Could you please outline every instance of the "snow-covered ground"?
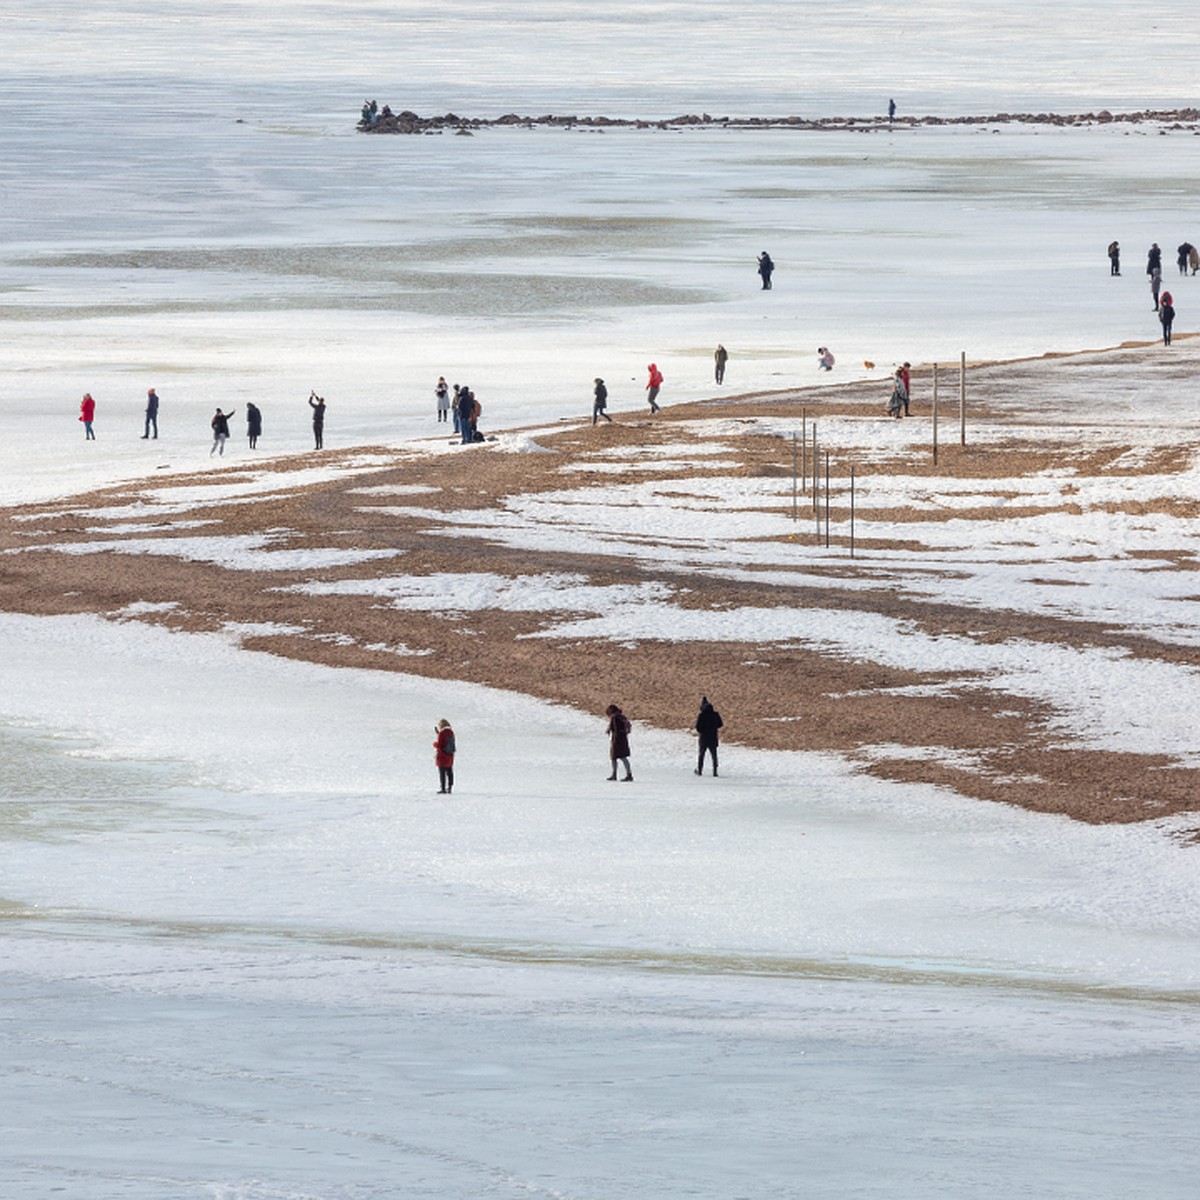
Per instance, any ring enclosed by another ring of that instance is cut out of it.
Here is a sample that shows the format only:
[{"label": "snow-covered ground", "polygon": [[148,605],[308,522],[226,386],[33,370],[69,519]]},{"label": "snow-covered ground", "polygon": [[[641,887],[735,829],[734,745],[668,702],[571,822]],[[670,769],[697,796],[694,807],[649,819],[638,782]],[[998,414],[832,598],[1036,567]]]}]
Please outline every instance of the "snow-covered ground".
[{"label": "snow-covered ground", "polygon": [[[634,785],[607,784],[601,720],[467,685],[326,669],[248,654],[235,643],[102,619],[0,617],[0,916],[0,1190],[6,1196],[349,1200],[371,1197],[995,1197],[1180,1198],[1194,1194],[1200,894],[1194,856],[1168,825],[1093,828],[862,777],[826,757],[725,751],[722,780],[694,779],[686,733],[636,729]],[[1172,275],[1196,192],[1192,134],[1149,127],[928,129],[867,133],[491,130],[469,138],[362,138],[351,127],[364,95],[422,112],[821,113],[940,112],[1175,106],[1196,94],[1190,7],[1013,3],[984,23],[965,5],[726,5],[396,4],[379,13],[317,2],[97,5],[83,12],[17,2],[6,9],[1,85],[0,500],[13,505],[120,479],[206,467],[212,407],[264,409],[263,455],[306,449],[309,388],[328,396],[327,444],[406,443],[430,434],[437,375],[474,386],[493,429],[587,412],[593,375],[607,377],[615,410],[638,406],[648,361],[665,368],[665,401],[710,395],[712,347],[730,348],[729,392],[814,384],[817,344],[838,354],[838,373],[884,377],[893,362],[1008,357],[1155,337],[1142,257],[1151,240],[1163,245],[1182,332],[1196,327],[1197,282]],[[1016,604],[1074,604],[1025,572],[1014,537],[1055,534],[997,520],[1007,564],[928,529],[937,557],[959,556],[958,600],[1001,585]],[[1185,643],[1192,593],[1144,584],[1133,609]],[[1136,396],[1118,411],[1167,438],[1193,421],[1177,393]],[[433,794],[432,725],[444,715],[459,731],[459,784],[451,801]],[[717,426],[689,431],[713,446],[694,482],[734,517]],[[1158,691],[1180,754],[1196,702],[1180,667]],[[1105,736],[1124,723],[1099,655],[1086,679]],[[1129,615],[1133,570],[1089,583],[1112,622]],[[1162,532],[1150,517],[1083,531],[1145,550]],[[160,440],[140,445],[142,397],[152,384],[163,397]],[[74,417],[85,389],[98,398],[97,442],[86,444]],[[772,293],[758,291],[753,259],[767,247],[780,266]],[[1136,485],[1071,479],[1096,506]],[[1103,247],[1116,236],[1126,248],[1125,275],[1110,280]],[[528,511],[497,514],[515,540],[537,527]],[[235,438],[217,476],[257,463]],[[1029,502],[1058,503],[1064,479],[1047,476]],[[932,487],[928,503],[978,505],[979,497]],[[671,500],[632,487],[629,512]],[[663,596],[627,596],[650,620]],[[224,553],[275,554],[267,537]],[[584,609],[580,637],[611,632]]]}]

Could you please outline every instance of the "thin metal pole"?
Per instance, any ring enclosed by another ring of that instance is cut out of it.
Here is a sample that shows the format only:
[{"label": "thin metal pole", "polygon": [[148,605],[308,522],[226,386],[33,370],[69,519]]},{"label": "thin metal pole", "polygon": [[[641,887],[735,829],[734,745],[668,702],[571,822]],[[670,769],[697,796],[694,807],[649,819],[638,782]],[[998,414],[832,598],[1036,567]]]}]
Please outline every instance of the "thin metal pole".
[{"label": "thin metal pole", "polygon": [[802,439],[801,490],[807,493],[807,463],[808,441],[808,426],[806,414],[806,408],[802,408]]},{"label": "thin metal pole", "polygon": [[812,484],[813,507],[815,512],[818,505],[818,486],[819,464],[818,438],[817,425],[814,419],[812,431],[812,461],[813,465]]},{"label": "thin metal pole", "polygon": [[852,559],[855,555],[855,481],[856,477],[855,468],[852,464],[850,471],[850,556]]},{"label": "thin metal pole", "polygon": [[960,442],[961,446],[966,446],[966,360],[965,351],[962,351],[960,359]]},{"label": "thin metal pole", "polygon": [[792,520],[797,521],[797,438],[795,432],[793,432],[792,443]]},{"label": "thin metal pole", "polygon": [[827,549],[830,544],[830,452],[826,450],[825,455],[825,545]]},{"label": "thin metal pole", "polygon": [[933,462],[936,466],[938,459],[938,365],[935,361],[933,366],[932,401],[932,440]]}]

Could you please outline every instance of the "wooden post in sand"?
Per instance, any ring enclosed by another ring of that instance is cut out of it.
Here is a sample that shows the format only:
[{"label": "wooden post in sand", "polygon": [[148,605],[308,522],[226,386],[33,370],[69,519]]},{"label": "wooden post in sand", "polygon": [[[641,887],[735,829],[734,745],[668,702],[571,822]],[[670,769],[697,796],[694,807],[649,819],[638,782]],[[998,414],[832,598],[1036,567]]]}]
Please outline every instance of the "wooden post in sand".
[{"label": "wooden post in sand", "polygon": [[808,434],[807,425],[806,408],[802,408],[802,444],[801,467],[801,490],[807,492],[807,444]]},{"label": "wooden post in sand", "polygon": [[818,506],[818,466],[819,462],[818,451],[818,435],[815,419],[812,428],[812,460],[813,464],[812,485],[812,497],[814,512]]},{"label": "wooden post in sand", "polygon": [[965,350],[960,355],[960,442],[961,446],[966,446],[966,361]]},{"label": "wooden post in sand", "polygon": [[936,466],[938,459],[938,364],[934,361],[932,380],[932,446],[933,462]]}]

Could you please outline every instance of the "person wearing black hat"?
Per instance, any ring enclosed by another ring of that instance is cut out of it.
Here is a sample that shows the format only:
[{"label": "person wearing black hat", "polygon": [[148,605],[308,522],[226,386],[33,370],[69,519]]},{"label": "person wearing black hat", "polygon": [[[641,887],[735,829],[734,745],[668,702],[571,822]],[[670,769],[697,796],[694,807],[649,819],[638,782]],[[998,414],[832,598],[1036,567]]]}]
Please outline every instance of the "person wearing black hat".
[{"label": "person wearing black hat", "polygon": [[714,778],[718,775],[718,759],[719,731],[723,726],[722,718],[709,701],[707,696],[703,696],[700,705],[700,711],[695,723],[694,728],[699,738],[699,751],[698,764],[694,773],[698,776],[702,775],[706,753],[711,754]]}]

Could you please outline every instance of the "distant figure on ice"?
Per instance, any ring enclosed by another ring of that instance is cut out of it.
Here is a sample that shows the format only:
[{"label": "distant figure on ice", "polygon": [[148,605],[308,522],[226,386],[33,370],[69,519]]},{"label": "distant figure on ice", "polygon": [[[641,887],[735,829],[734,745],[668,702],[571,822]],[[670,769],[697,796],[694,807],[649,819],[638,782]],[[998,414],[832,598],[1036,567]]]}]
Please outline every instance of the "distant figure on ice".
[{"label": "distant figure on ice", "polygon": [[769,254],[764,250],[758,257],[758,273],[762,280],[762,290],[770,290],[772,286],[771,279],[775,266]]},{"label": "distant figure on ice", "polygon": [[1107,253],[1110,260],[1110,275],[1115,276],[1120,276],[1120,249],[1118,241],[1114,240],[1108,246]]},{"label": "distant figure on ice", "polygon": [[894,385],[887,409],[888,415],[897,418],[901,418],[907,405],[907,390],[905,386],[903,375],[903,368],[897,368],[894,377]]},{"label": "distant figure on ice", "polygon": [[456,383],[452,387],[451,408],[451,412],[453,423],[453,432],[460,435],[460,424],[459,405],[461,393],[460,385]]},{"label": "distant figure on ice", "polygon": [[820,370],[831,371],[835,363],[835,358],[827,347],[818,347],[818,366]]},{"label": "distant figure on ice", "polygon": [[435,751],[435,763],[439,772],[439,787],[438,794],[451,794],[454,782],[454,759],[456,752],[456,741],[453,729],[448,720],[442,718],[435,727],[436,740],[433,744]]},{"label": "distant figure on ice", "polygon": [[447,421],[450,405],[450,391],[444,376],[439,376],[435,389],[437,419],[439,423]]},{"label": "distant figure on ice", "polygon": [[478,433],[478,422],[482,409],[473,392],[468,385],[462,385],[459,392],[458,409],[461,434],[461,444],[470,444],[477,440],[482,441],[482,437]]},{"label": "distant figure on ice", "polygon": [[894,99],[889,99],[888,106],[888,118],[889,124],[893,123],[896,112],[896,104]]},{"label": "distant figure on ice", "polygon": [[1175,317],[1175,310],[1173,306],[1173,299],[1170,292],[1163,292],[1159,309],[1159,316],[1163,331],[1163,345],[1170,345],[1172,325]]},{"label": "distant figure on ice", "polygon": [[153,440],[158,438],[157,416],[159,407],[159,399],[153,387],[148,390],[145,412],[145,425],[142,440],[149,438],[153,428]]},{"label": "distant figure on ice", "polygon": [[1158,266],[1149,272],[1152,295],[1154,302],[1154,309],[1157,313],[1159,309],[1159,296],[1161,284],[1161,270]]},{"label": "distant figure on ice", "polygon": [[609,704],[605,712],[609,719],[607,730],[610,741],[609,754],[612,769],[607,781],[617,781],[617,762],[623,765],[625,773],[621,781],[632,781],[633,777],[631,772],[629,736],[631,731],[631,723],[617,705]]},{"label": "distant figure on ice", "polygon": [[714,353],[715,375],[715,382],[719,385],[723,383],[727,361],[729,356],[727,350],[722,344],[719,343]]},{"label": "distant figure on ice", "polygon": [[310,396],[308,402],[313,414],[312,419],[312,425],[314,437],[314,448],[318,450],[323,449],[323,433],[326,405],[326,401],[314,392],[310,390]]},{"label": "distant figure on ice", "polygon": [[664,379],[663,375],[654,362],[648,365],[649,376],[646,390],[651,414],[660,411],[660,407],[657,403],[657,397]]},{"label": "distant figure on ice", "polygon": [[712,756],[712,773],[715,778],[718,774],[718,759],[719,731],[723,725],[723,720],[705,695],[701,700],[699,713],[694,726],[699,738],[699,755],[695,775],[702,776],[706,753]]},{"label": "distant figure on ice", "polygon": [[600,417],[612,424],[612,420],[605,411],[607,402],[608,392],[603,380],[597,376],[594,382],[593,425],[596,425]]},{"label": "distant figure on ice", "polygon": [[907,361],[902,364],[900,371],[900,377],[903,384],[903,402],[904,416],[910,416],[909,405],[911,394],[911,364]]},{"label": "distant figure on ice", "polygon": [[1195,276],[1200,268],[1200,251],[1194,245],[1190,247],[1189,256],[1189,263],[1191,270],[1191,275]]},{"label": "distant figure on ice", "polygon": [[252,402],[248,402],[246,411],[247,433],[250,449],[256,449],[257,441],[262,432],[262,415],[260,409]]},{"label": "distant figure on ice", "polygon": [[96,403],[90,393],[85,393],[81,402],[79,419],[85,426],[85,440],[95,440],[95,436],[93,426]]},{"label": "distant figure on ice", "polygon": [[214,438],[213,444],[210,450],[210,458],[215,451],[219,456],[223,456],[224,445],[229,435],[229,419],[235,414],[236,410],[232,410],[226,415],[219,406],[211,422]]},{"label": "distant figure on ice", "polygon": [[1186,276],[1188,273],[1191,255],[1195,248],[1190,243],[1185,240],[1177,249],[1177,264],[1180,274]]},{"label": "distant figure on ice", "polygon": [[1149,250],[1146,271],[1146,275],[1151,275],[1156,268],[1161,272],[1161,250],[1156,241]]}]

